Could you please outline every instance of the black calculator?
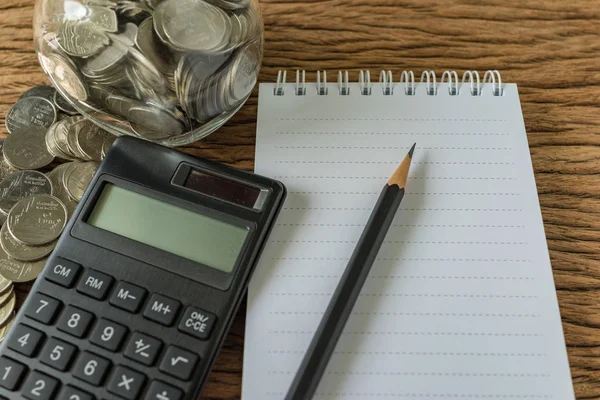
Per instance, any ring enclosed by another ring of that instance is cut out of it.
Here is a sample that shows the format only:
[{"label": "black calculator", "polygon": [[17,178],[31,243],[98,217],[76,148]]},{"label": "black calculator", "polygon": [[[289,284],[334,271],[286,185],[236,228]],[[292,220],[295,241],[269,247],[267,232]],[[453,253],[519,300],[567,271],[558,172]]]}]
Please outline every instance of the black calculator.
[{"label": "black calculator", "polygon": [[90,400],[95,399],[194,400],[198,398],[246,290],[251,275],[285,198],[285,187],[277,181],[197,158],[135,138],[118,138],[104,160],[15,320],[10,332],[0,347],[0,398],[38,400]]}]

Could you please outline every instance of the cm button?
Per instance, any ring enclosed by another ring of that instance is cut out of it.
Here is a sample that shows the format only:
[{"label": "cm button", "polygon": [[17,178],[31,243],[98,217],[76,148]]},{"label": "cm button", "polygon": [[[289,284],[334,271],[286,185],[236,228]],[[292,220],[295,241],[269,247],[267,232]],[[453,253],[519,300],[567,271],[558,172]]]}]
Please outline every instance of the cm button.
[{"label": "cm button", "polygon": [[194,307],[187,307],[180,321],[178,328],[181,331],[196,337],[202,340],[208,339],[216,320],[216,316],[213,314]]}]

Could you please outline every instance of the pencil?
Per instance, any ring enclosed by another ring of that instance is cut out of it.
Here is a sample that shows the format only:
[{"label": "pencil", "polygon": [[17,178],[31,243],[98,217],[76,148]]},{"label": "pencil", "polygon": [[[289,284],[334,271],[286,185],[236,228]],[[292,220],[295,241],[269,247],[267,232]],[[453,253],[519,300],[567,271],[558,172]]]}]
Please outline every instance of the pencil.
[{"label": "pencil", "polygon": [[395,172],[384,187],[350,259],[317,329],[287,394],[284,400],[311,400],[315,392],[346,323],[392,222],[404,195],[412,157],[416,145],[415,143]]}]

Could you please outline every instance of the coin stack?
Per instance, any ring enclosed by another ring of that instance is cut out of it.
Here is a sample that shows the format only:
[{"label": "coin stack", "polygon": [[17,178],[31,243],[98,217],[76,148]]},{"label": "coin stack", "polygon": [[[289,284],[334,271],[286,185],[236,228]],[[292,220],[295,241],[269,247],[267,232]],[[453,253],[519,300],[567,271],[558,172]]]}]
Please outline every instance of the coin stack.
[{"label": "coin stack", "polygon": [[163,140],[186,132],[222,114],[233,112],[249,95],[255,84],[260,66],[262,49],[260,17],[250,0],[81,0],[82,3],[70,2],[64,13],[44,26],[43,44],[39,54],[42,66],[69,96],[79,101],[82,107],[98,118],[105,114],[127,124],[128,130],[140,137],[150,140]]},{"label": "coin stack", "polygon": [[65,100],[51,86],[38,86],[26,92],[8,112],[6,118],[6,127],[9,134],[1,145],[2,157],[0,164],[0,221],[2,225],[0,232],[0,337],[2,333],[3,282],[17,283],[28,282],[36,278],[44,266],[47,258],[54,248],[58,239],[97,169],[98,165],[115,138],[75,112]]},{"label": "coin stack", "polygon": [[15,311],[16,303],[16,295],[14,291],[14,286],[12,281],[1,276],[0,277],[0,342],[3,340],[12,324],[16,313]]}]

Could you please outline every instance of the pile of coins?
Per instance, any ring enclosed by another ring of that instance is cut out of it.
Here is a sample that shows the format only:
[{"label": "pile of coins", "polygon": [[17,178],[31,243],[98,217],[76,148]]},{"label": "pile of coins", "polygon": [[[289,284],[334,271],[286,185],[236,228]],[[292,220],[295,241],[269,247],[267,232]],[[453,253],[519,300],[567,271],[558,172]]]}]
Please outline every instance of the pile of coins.
[{"label": "pile of coins", "polygon": [[16,295],[14,291],[14,287],[13,282],[1,276],[0,277],[0,343],[7,334],[14,320],[16,313]]},{"label": "pile of coins", "polygon": [[26,92],[8,112],[6,118],[6,127],[9,134],[2,144],[2,160],[0,164],[0,221],[2,225],[0,232],[0,337],[2,332],[2,298],[3,280],[8,280],[12,284],[32,281],[39,275],[63,230],[102,160],[115,138],[75,112],[63,98],[50,86],[38,86]]},{"label": "pile of coins", "polygon": [[81,0],[82,4],[70,1],[64,12],[45,24],[39,54],[41,65],[57,84],[95,118],[108,122],[113,118],[125,124],[128,131],[137,136],[150,140],[161,140],[180,135],[198,127],[217,116],[233,112],[246,100],[255,84],[261,63],[262,43],[262,27],[256,7],[248,0]]}]

